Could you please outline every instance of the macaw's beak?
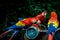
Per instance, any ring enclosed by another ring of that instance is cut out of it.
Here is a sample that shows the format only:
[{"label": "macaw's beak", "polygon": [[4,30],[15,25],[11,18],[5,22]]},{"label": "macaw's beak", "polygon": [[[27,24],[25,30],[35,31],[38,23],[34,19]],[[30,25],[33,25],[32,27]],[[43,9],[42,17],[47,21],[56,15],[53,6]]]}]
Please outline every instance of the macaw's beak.
[{"label": "macaw's beak", "polygon": [[46,14],[46,11],[43,11],[42,14],[44,16],[46,16],[47,12]]}]

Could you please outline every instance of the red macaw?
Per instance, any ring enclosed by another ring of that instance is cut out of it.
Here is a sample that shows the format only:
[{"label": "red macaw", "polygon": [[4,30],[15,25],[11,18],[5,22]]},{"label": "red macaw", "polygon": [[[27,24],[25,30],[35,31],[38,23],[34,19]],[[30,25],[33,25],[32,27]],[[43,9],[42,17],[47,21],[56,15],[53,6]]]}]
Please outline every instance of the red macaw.
[{"label": "red macaw", "polygon": [[19,28],[23,28],[28,27],[35,23],[38,23],[36,24],[41,23],[45,20],[46,12],[47,11],[45,11],[41,13],[35,17],[25,18],[27,19],[20,20],[14,25],[8,28],[9,29]]},{"label": "red macaw", "polygon": [[43,12],[35,17],[25,18],[27,19],[20,20],[15,24],[7,28],[9,30],[5,32],[0,35],[0,38],[4,35],[13,30],[16,29],[15,31],[9,40],[11,40],[16,33],[18,33],[18,29],[23,29],[27,27],[29,27],[33,24],[39,31],[39,29],[36,24],[35,26],[35,22],[37,24],[41,23],[45,20],[46,12],[45,10],[44,12]]},{"label": "red macaw", "polygon": [[48,40],[53,40],[54,33],[57,28],[59,24],[58,17],[56,12],[51,12],[51,14],[50,18],[48,22]]}]

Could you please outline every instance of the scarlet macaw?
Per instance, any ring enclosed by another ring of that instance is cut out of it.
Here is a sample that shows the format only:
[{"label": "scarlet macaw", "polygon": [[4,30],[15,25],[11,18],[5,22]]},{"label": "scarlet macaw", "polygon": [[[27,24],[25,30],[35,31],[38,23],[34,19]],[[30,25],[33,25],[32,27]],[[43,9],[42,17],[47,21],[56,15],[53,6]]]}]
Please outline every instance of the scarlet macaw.
[{"label": "scarlet macaw", "polygon": [[51,15],[50,18],[48,22],[48,40],[53,40],[54,33],[55,31],[58,27],[59,23],[57,13],[53,11],[52,13],[51,11]]},{"label": "scarlet macaw", "polygon": [[[37,24],[41,23],[45,20],[46,12],[45,10],[44,12],[43,12],[35,17],[25,18],[27,19],[19,18],[22,20],[20,20],[15,24],[7,28],[8,31],[5,32],[0,35],[0,37],[1,37],[7,33],[15,29],[17,29],[15,31],[9,40],[11,40],[16,33],[18,33],[18,29],[22,29],[30,27],[31,25],[36,23]],[[38,28],[38,30],[40,29],[36,26],[34,27]]]}]

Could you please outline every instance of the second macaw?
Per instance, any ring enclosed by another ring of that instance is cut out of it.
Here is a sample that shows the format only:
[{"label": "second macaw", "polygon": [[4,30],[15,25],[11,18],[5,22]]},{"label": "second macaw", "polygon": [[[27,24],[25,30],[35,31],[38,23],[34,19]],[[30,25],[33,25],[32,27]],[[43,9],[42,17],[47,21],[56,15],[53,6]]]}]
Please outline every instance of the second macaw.
[{"label": "second macaw", "polygon": [[56,29],[57,29],[59,24],[58,17],[56,12],[51,12],[51,14],[50,18],[48,22],[48,40],[53,40],[54,33]]}]

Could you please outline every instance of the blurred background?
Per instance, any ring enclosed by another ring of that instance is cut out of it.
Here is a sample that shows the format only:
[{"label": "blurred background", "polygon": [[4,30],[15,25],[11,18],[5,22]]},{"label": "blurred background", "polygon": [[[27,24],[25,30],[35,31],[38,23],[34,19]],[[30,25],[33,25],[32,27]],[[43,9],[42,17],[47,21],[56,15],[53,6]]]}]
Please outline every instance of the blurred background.
[{"label": "blurred background", "polygon": [[[4,29],[10,26],[18,21],[18,18],[24,18],[33,17],[37,15],[45,10],[47,11],[46,22],[47,22],[50,16],[50,12],[55,11],[56,11],[56,12],[58,15],[58,19],[60,22],[60,0],[0,0],[0,34],[4,32],[6,30]],[[7,38],[10,37],[12,33],[12,31],[9,35],[8,33],[5,39],[9,39]],[[18,34],[16,38],[19,38]],[[47,23],[44,24],[47,25]]]}]

